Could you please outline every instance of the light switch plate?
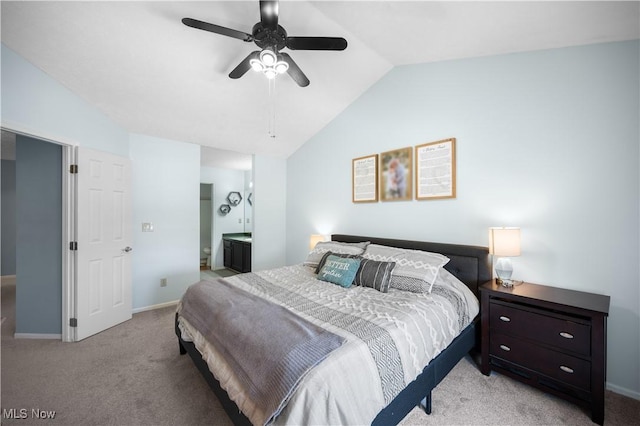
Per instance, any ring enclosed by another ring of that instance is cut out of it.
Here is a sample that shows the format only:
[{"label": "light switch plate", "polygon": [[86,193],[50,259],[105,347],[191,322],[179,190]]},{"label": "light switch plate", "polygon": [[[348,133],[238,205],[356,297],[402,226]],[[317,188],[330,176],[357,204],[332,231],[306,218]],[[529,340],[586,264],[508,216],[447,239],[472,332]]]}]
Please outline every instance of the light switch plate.
[{"label": "light switch plate", "polygon": [[142,223],[142,232],[153,232],[153,223],[149,222],[146,222]]}]

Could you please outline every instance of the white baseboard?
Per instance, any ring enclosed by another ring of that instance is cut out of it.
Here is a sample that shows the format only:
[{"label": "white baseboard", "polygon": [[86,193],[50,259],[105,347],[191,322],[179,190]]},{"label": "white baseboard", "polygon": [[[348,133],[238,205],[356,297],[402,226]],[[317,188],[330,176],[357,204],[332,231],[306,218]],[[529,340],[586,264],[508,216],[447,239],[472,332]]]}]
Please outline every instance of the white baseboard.
[{"label": "white baseboard", "polygon": [[163,308],[174,305],[178,304],[179,300],[174,300],[176,301],[172,301],[154,305],[138,308],[133,309],[132,312],[134,314],[142,312],[147,311]]},{"label": "white baseboard", "polygon": [[1,285],[15,285],[16,283],[16,275],[6,275],[0,277]]},{"label": "white baseboard", "polygon": [[15,339],[50,339],[61,340],[63,335],[59,334],[53,334],[31,333],[15,333],[14,336]]},{"label": "white baseboard", "polygon": [[606,387],[609,391],[610,390],[615,393],[625,396],[629,397],[636,400],[640,400],[640,392],[631,390],[617,385],[612,384],[608,382],[607,381]]}]

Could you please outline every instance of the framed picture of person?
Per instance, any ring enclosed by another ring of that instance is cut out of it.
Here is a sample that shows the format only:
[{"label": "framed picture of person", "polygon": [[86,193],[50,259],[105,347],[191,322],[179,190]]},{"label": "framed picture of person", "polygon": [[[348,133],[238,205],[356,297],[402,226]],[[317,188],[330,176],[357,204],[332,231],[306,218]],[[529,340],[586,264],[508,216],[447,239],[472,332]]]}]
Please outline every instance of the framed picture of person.
[{"label": "framed picture of person", "polygon": [[456,198],[456,138],[451,138],[417,146],[415,147],[416,165],[416,200],[427,200],[449,198]]},{"label": "framed picture of person", "polygon": [[380,201],[394,201],[413,200],[412,175],[413,168],[412,155],[413,151],[412,147],[408,147],[391,151],[380,153],[380,171],[379,175]]}]

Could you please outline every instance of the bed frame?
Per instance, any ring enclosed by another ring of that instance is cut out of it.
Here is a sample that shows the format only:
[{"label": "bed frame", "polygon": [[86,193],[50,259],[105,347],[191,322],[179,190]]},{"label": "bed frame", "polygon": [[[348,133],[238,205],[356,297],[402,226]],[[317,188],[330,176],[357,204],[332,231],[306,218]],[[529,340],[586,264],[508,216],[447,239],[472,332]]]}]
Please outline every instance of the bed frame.
[{"label": "bed frame", "polygon": [[[431,392],[464,356],[479,345],[480,324],[477,317],[447,348],[431,361],[421,374],[402,391],[373,420],[372,425],[384,425],[397,424],[414,408],[420,404],[427,414],[431,414]],[[491,268],[488,251],[486,247],[415,241],[338,234],[334,234],[331,241],[346,242],[356,242],[369,241],[373,244],[442,253],[451,259],[444,267],[466,285],[479,298],[478,287],[491,279]],[[235,403],[231,400],[210,371],[207,365],[193,343],[184,341],[181,337],[176,313],[175,328],[181,354],[189,353],[194,363],[216,395],[227,413],[235,425],[251,425],[250,421],[240,411]]]}]

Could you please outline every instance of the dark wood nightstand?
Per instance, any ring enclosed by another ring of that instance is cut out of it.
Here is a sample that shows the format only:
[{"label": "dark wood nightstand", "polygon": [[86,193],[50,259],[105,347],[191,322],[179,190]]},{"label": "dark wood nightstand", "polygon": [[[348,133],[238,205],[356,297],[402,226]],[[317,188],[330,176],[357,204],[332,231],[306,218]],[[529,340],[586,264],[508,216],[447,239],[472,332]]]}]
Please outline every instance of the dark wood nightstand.
[{"label": "dark wood nightstand", "polygon": [[602,295],[527,283],[508,288],[491,281],[480,286],[481,298],[482,360],[481,370],[486,376],[493,370],[575,403],[591,408],[592,421],[601,425],[604,421],[604,396],[606,373],[606,324],[611,297]]}]

